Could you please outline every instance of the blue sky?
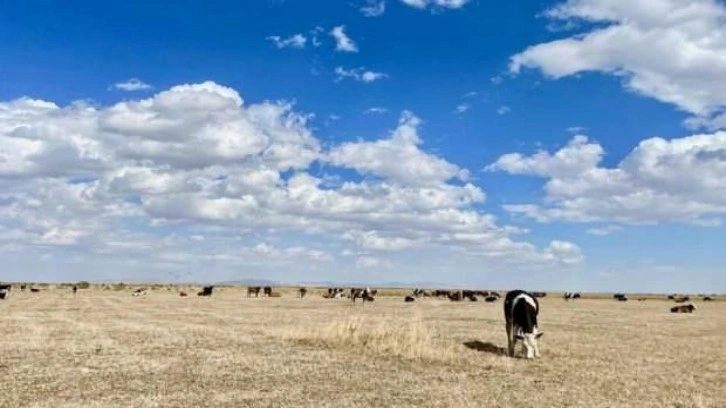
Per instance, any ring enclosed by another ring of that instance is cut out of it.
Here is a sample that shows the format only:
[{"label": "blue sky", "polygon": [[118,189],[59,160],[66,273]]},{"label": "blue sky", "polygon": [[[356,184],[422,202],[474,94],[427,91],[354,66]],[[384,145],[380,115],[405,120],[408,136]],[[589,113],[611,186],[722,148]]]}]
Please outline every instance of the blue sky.
[{"label": "blue sky", "polygon": [[502,1],[410,0],[310,2],[279,0],[169,6],[144,2],[55,4],[33,0],[3,7],[0,24],[0,258],[6,266],[2,280],[180,280],[211,281],[261,277],[285,281],[399,281],[487,287],[611,291],[726,291],[726,276],[720,271],[724,234],[721,219],[726,212],[726,84],[726,45],[721,38],[726,7],[719,1],[635,1],[571,0],[512,4]]}]

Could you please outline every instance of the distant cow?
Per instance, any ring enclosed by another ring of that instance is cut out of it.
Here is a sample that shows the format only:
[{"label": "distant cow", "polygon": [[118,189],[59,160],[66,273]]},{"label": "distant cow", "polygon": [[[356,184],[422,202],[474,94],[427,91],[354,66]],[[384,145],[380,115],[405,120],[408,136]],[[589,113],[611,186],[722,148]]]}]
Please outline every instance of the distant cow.
[{"label": "distant cow", "polygon": [[536,297],[526,291],[520,290],[514,290],[506,293],[504,304],[504,311],[508,341],[508,355],[513,358],[514,354],[515,344],[517,340],[521,340],[526,350],[526,358],[531,359],[535,357],[540,357],[538,340],[544,333],[539,330],[537,318],[539,313],[539,304]]},{"label": "distant cow", "polygon": [[188,296],[187,292],[183,291],[180,291],[179,293],[180,297],[186,297]]},{"label": "distant cow", "polygon": [[570,301],[568,300],[578,299],[581,297],[580,293],[572,292],[566,292],[563,296],[564,299]]},{"label": "distant cow", "polygon": [[73,285],[72,290],[72,291],[75,296],[76,292],[77,294],[78,288],[76,285]]},{"label": "distant cow", "polygon": [[459,301],[463,300],[464,296],[463,295],[463,291],[459,290],[457,291],[450,291],[448,294],[448,298],[452,301]]},{"label": "distant cow", "polygon": [[408,303],[410,302],[414,302],[416,300],[414,296],[406,296],[404,299],[404,301]]},{"label": "distant cow", "polygon": [[256,298],[257,297],[259,296],[259,292],[261,291],[261,287],[257,286],[255,287],[248,287],[247,293],[247,297],[251,297],[252,294],[254,294]]},{"label": "distant cow", "polygon": [[327,292],[328,293],[322,297],[329,298],[340,298],[344,297],[344,289],[342,288],[328,288]]},{"label": "distant cow", "polygon": [[146,289],[142,288],[138,289],[136,289],[133,293],[132,291],[132,296],[137,297],[142,296],[146,296],[147,292],[146,293]]},{"label": "distant cow", "polygon": [[628,299],[626,295],[621,293],[617,293],[613,295],[613,298],[618,301],[627,301]]},{"label": "distant cow", "polygon": [[671,313],[692,313],[696,308],[696,306],[692,304],[687,304],[685,305],[681,305],[675,306],[670,309]]},{"label": "distant cow", "polygon": [[9,293],[11,290],[11,285],[5,284],[0,284],[0,300],[4,300],[8,298],[9,297]]},{"label": "distant cow", "polygon": [[201,291],[197,293],[198,296],[207,297],[211,297],[213,292],[214,286],[205,286]]},{"label": "distant cow", "polygon": [[41,292],[40,291],[40,289],[36,288],[30,288],[30,292],[35,293]]},{"label": "distant cow", "polygon": [[22,284],[20,286],[21,291],[25,291],[27,286],[28,285]]},{"label": "distant cow", "polygon": [[495,296],[487,296],[484,300],[489,303],[496,302],[499,298]]},{"label": "distant cow", "polygon": [[642,301],[646,301],[648,299],[644,297],[640,297],[642,298],[637,298],[637,301],[642,302]]},{"label": "distant cow", "polygon": [[704,296],[706,297],[703,297],[703,301],[712,301],[714,300],[710,297],[708,296]]},{"label": "distant cow", "polygon": [[351,289],[351,299],[354,304],[357,298],[362,298],[364,304],[367,301],[374,301],[374,296],[377,291],[373,291],[368,287],[364,289],[357,288]]},{"label": "distant cow", "polygon": [[546,292],[532,292],[531,295],[532,297],[537,298],[543,298],[547,296]]},{"label": "distant cow", "polygon": [[301,287],[299,290],[299,295],[301,299],[305,297],[307,293],[307,289],[305,287]]},{"label": "distant cow", "polygon": [[263,294],[266,296],[270,297],[272,294],[272,287],[268,286],[265,286],[263,289]]},{"label": "distant cow", "polygon": [[680,297],[677,297],[673,299],[676,303],[684,303],[690,300],[690,297],[688,296],[684,296]]}]

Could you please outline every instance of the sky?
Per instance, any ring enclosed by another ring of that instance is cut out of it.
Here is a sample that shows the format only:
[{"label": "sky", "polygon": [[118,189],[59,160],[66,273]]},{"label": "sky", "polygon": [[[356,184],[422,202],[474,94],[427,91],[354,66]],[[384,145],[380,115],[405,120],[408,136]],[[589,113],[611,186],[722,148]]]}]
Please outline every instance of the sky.
[{"label": "sky", "polygon": [[213,282],[257,278],[292,283],[327,281],[581,291],[726,292],[723,245],[726,237],[726,3],[714,0],[569,0],[510,3],[496,0],[283,0],[184,2],[170,7],[159,2],[54,2],[30,0],[3,5],[0,21],[0,280]]}]

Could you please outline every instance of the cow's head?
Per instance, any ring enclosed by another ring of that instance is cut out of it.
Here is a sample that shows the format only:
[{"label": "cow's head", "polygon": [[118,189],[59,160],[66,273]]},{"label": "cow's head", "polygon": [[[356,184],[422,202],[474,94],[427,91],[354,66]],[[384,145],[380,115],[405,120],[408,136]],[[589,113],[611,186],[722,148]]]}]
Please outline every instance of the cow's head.
[{"label": "cow's head", "polygon": [[514,337],[522,341],[524,345],[526,353],[526,358],[529,359],[540,356],[538,341],[538,339],[542,337],[544,333],[538,329],[536,327],[532,333],[527,333],[521,332],[517,333]]}]

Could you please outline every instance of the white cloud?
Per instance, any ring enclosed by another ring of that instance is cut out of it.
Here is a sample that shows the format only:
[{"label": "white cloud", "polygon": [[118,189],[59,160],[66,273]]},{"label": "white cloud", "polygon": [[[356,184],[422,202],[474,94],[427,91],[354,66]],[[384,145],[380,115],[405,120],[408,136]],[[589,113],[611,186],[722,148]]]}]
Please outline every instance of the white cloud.
[{"label": "white cloud", "polygon": [[372,107],[367,109],[362,113],[367,114],[380,114],[388,112],[388,109],[381,107]]},{"label": "white cloud", "polygon": [[363,15],[367,17],[376,17],[384,14],[386,5],[385,0],[365,0],[365,4],[359,8]]},{"label": "white cloud", "polygon": [[478,96],[479,95],[478,92],[474,91],[471,91],[463,95],[463,98],[474,98]]},{"label": "white cloud", "polygon": [[496,111],[498,115],[505,115],[511,112],[511,108],[507,106],[503,105],[501,106],[499,106]]},{"label": "white cloud", "polygon": [[267,39],[274,43],[277,48],[296,48],[300,49],[305,48],[306,43],[308,39],[303,35],[299,33],[291,36],[287,38],[283,38],[279,36],[268,36]]},{"label": "white cloud", "polygon": [[[496,223],[496,218],[477,209],[486,197],[482,189],[467,181],[468,171],[424,150],[419,130],[422,122],[411,113],[404,113],[396,129],[383,139],[332,144],[324,149],[307,125],[308,115],[295,112],[286,102],[246,103],[236,90],[211,82],[176,86],[144,99],[132,99],[109,106],[90,106],[77,102],[66,106],[25,98],[0,103],[0,245],[5,261],[28,264],[50,253],[56,266],[82,258],[90,265],[104,265],[104,273],[116,279],[132,270],[140,277],[169,273],[176,277],[198,270],[235,275],[250,265],[269,274],[311,273],[309,268],[330,268],[330,274],[355,266],[357,257],[373,257],[403,270],[413,268],[405,257],[448,256],[458,252],[505,266],[512,262],[545,269],[572,263],[572,250],[560,244],[540,249],[511,238],[523,231]],[[359,173],[358,181],[342,179],[335,174],[346,169]],[[343,250],[371,253],[353,257],[335,256]],[[315,174],[317,166],[339,178]],[[305,247],[285,242],[306,241]],[[66,274],[79,269],[66,265]]]},{"label": "white cloud", "polygon": [[345,25],[335,26],[331,31],[329,35],[333,36],[336,42],[336,50],[343,52],[358,52],[358,47],[353,41],[345,32]]},{"label": "white cloud", "polygon": [[434,7],[454,9],[458,9],[466,5],[471,0],[401,0],[404,4],[414,8],[423,9],[430,7]]},{"label": "white cloud", "polygon": [[455,111],[455,112],[460,114],[464,113],[470,109],[470,106],[471,105],[463,103],[465,104],[460,104],[456,106]]},{"label": "white cloud", "polygon": [[362,67],[353,69],[346,69],[339,66],[335,68],[335,73],[337,76],[337,82],[345,78],[351,78],[355,80],[360,82],[369,83],[377,81],[388,77],[388,75],[380,72],[371,71],[366,69]]},{"label": "white cloud", "polygon": [[726,212],[726,143],[726,131],[667,140],[657,137],[644,140],[613,168],[600,166],[604,152],[602,146],[582,136],[576,136],[564,147],[553,154],[541,150],[530,156],[514,153],[501,156],[488,170],[501,170],[512,174],[531,175],[545,178],[546,205],[522,204],[504,206],[508,211],[525,215],[542,222],[561,220],[579,222],[610,222],[628,224],[648,224],[678,222],[707,226],[719,225]]},{"label": "white cloud", "polygon": [[555,79],[574,75],[581,72],[594,71],[621,77],[628,89],[670,104],[696,116],[687,123],[692,126],[723,127],[724,121],[716,118],[726,107],[726,83],[723,79],[726,68],[726,44],[722,34],[726,29],[726,6],[715,0],[696,0],[692,1],[670,0],[568,0],[546,11],[544,15],[552,20],[570,23],[581,23],[586,28],[570,37],[531,46],[511,58],[510,71],[516,74],[523,68],[538,68],[547,76]]},{"label": "white cloud", "polygon": [[609,235],[615,232],[622,230],[622,227],[621,227],[617,225],[607,225],[607,226],[596,228],[587,229],[586,232],[587,233],[592,235],[603,236]]},{"label": "white cloud", "polygon": [[356,267],[362,269],[388,269],[392,268],[392,264],[388,261],[375,257],[367,256],[363,256],[356,259]]},{"label": "white cloud", "polygon": [[490,78],[490,82],[495,85],[498,85],[502,83],[503,82],[503,78],[500,76],[494,76]]},{"label": "white cloud", "polygon": [[137,78],[132,78],[123,82],[117,83],[113,85],[113,88],[125,91],[136,91],[149,90],[153,88],[152,86],[144,82]]}]

